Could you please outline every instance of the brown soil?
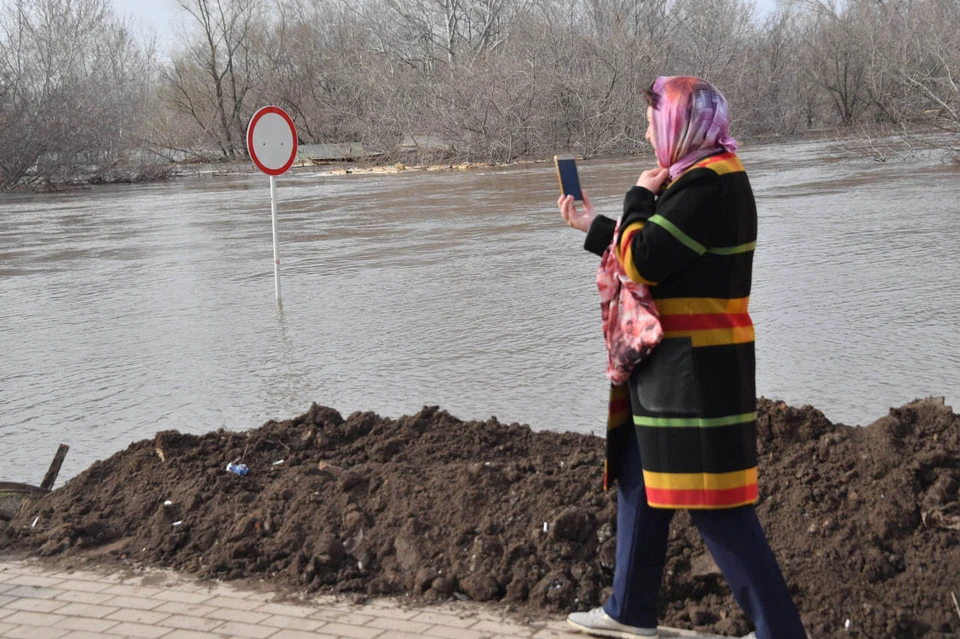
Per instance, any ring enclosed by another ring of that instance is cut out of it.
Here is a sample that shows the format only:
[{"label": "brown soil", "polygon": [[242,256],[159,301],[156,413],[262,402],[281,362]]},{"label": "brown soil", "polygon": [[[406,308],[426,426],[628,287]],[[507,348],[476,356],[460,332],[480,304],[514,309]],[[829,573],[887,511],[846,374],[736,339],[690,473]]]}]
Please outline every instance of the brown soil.
[{"label": "brown soil", "polygon": [[[197,437],[168,430],[98,463],[42,499],[27,501],[0,534],[0,550],[29,552],[76,564],[118,561],[126,565],[164,566],[210,578],[261,578],[287,592],[318,590],[510,602],[518,612],[557,614],[596,606],[604,600],[611,580],[615,538],[615,493],[600,490],[603,442],[595,436],[534,431],[518,424],[461,421],[432,406],[398,421],[358,412],[344,420],[336,411],[315,405],[303,416],[240,433],[220,431]],[[957,637],[960,617],[950,593],[960,593],[960,418],[940,400],[926,400],[898,408],[868,427],[833,425],[816,409],[761,400],[759,427],[761,495],[758,511],[812,637]],[[684,512],[674,522],[662,595],[662,624],[732,635],[751,630]],[[245,477],[225,472],[226,462],[241,459],[251,470]]]}]

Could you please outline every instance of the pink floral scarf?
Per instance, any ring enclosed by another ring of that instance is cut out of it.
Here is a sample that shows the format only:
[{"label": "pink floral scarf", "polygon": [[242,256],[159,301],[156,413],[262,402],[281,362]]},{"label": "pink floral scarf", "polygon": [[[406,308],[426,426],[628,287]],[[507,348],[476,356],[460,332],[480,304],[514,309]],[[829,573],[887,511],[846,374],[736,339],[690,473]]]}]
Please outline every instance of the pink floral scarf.
[{"label": "pink floral scarf", "polygon": [[700,78],[689,76],[660,76],[651,89],[653,105],[652,118],[654,143],[657,160],[660,166],[669,168],[669,180],[674,180],[694,164],[705,157],[723,151],[736,152],[738,146],[736,140],[729,135],[730,118],[726,99],[714,85]]}]

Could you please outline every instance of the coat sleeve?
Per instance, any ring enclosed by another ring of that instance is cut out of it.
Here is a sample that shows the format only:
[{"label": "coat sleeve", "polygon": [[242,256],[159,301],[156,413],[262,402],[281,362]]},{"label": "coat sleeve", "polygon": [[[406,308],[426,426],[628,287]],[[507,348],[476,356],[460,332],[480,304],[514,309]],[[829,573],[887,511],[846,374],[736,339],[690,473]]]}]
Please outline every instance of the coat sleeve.
[{"label": "coat sleeve", "polygon": [[626,195],[620,236],[617,242],[617,255],[627,275],[635,282],[655,285],[702,256],[708,250],[703,242],[710,232],[711,222],[717,218],[715,211],[719,189],[719,175],[708,169],[695,169],[681,178],[657,199],[648,189],[634,186]]},{"label": "coat sleeve", "polygon": [[616,225],[616,221],[602,215],[597,215],[592,222],[588,230],[584,245],[585,249],[601,257],[604,252],[610,245],[612,241]]}]

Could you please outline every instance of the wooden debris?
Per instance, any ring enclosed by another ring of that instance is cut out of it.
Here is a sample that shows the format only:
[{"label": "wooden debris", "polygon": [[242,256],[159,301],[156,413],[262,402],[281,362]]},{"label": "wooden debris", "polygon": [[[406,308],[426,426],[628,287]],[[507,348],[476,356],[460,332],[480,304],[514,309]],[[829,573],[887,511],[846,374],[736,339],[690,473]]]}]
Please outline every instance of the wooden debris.
[{"label": "wooden debris", "polygon": [[60,470],[65,457],[69,450],[69,446],[64,444],[60,444],[52,462],[40,485],[41,488],[48,491],[52,489]]}]

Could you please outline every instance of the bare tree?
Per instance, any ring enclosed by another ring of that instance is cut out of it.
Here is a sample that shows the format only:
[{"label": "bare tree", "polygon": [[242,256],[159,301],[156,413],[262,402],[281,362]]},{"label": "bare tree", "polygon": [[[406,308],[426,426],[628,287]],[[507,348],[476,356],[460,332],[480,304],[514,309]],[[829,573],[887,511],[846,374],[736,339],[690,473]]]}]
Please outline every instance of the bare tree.
[{"label": "bare tree", "polygon": [[752,6],[745,0],[678,0],[671,13],[677,33],[676,39],[682,45],[673,64],[689,75],[695,75],[716,81],[720,85],[725,77],[731,85],[737,71],[747,67],[743,53],[751,35],[751,22]]},{"label": "bare tree", "polygon": [[166,99],[173,109],[191,119],[205,142],[215,145],[223,158],[236,158],[244,155],[244,130],[252,109],[248,104],[252,85],[251,81],[252,69],[259,53],[253,50],[256,29],[263,23],[262,4],[254,0],[178,0],[179,6],[191,19],[198,36],[188,42],[165,71]]},{"label": "bare tree", "polygon": [[79,172],[97,172],[120,161],[128,150],[140,145],[137,123],[146,90],[152,59],[131,37],[128,29],[113,18],[106,0],[14,0],[0,5],[0,188],[14,186],[26,179],[51,181],[69,179]]},{"label": "bare tree", "polygon": [[810,70],[830,97],[838,123],[845,127],[854,124],[870,105],[868,87],[868,65],[867,48],[864,44],[863,31],[866,24],[860,4],[852,3],[844,7],[838,7],[832,1],[828,4],[818,4],[815,9],[815,17],[805,37],[805,43],[809,50],[808,60],[812,62]]},{"label": "bare tree", "polygon": [[927,0],[916,5],[908,25],[909,40],[907,59],[909,63],[899,67],[897,71],[904,81],[917,104],[921,119],[953,133],[960,133],[960,44],[957,34],[960,29],[960,7],[954,2],[939,2],[935,0]]},{"label": "bare tree", "polygon": [[953,0],[786,0],[764,22],[757,22],[751,0],[270,0],[177,0],[191,27],[159,78],[151,53],[111,17],[107,0],[0,0],[0,184],[118,163],[146,138],[175,158],[202,151],[229,160],[245,155],[244,132],[252,111],[266,103],[282,105],[294,116],[302,140],[313,142],[357,142],[389,159],[476,159],[500,162],[548,156],[560,148],[587,155],[637,152],[645,148],[643,91],[657,75],[697,74],[716,82],[730,99],[738,135],[790,134],[825,122],[851,127],[932,125],[959,132],[960,6]]},{"label": "bare tree", "polygon": [[513,16],[523,12],[530,0],[369,0],[360,4],[359,8],[371,26],[375,25],[381,52],[399,57],[411,63],[428,64],[440,59],[452,64],[465,55],[470,59],[494,50],[505,41],[507,28]]}]

